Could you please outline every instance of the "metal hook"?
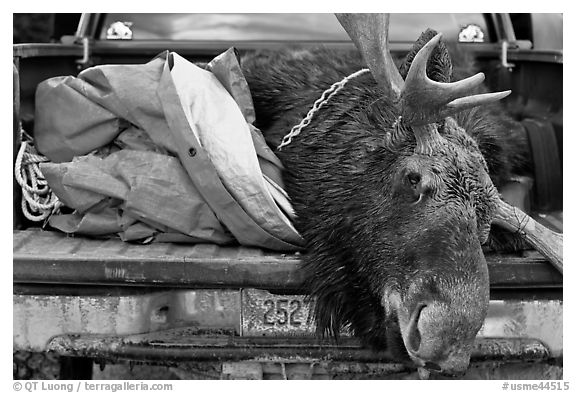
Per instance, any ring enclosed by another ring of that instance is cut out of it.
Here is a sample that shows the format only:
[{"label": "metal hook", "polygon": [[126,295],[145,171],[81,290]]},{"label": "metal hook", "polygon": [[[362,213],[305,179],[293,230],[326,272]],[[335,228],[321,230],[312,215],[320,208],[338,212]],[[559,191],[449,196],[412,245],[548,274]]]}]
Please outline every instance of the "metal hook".
[{"label": "metal hook", "polygon": [[515,64],[511,63],[508,62],[507,54],[509,46],[509,42],[507,40],[503,40],[501,44],[501,66],[507,68],[510,72],[515,66]]}]

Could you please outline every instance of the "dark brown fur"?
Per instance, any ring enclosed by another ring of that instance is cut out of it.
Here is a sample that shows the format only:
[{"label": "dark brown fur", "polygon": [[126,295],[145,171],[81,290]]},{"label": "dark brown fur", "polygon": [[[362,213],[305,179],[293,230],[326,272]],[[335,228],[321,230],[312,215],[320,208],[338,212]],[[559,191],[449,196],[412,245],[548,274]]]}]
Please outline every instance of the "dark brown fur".
[{"label": "dark brown fur", "polygon": [[[390,99],[384,96],[369,73],[352,80],[315,115],[311,124],[278,154],[286,168],[285,183],[298,217],[294,224],[307,241],[308,251],[303,257],[303,266],[308,278],[307,287],[317,299],[315,313],[319,331],[337,337],[339,330],[346,326],[367,345],[376,349],[390,349],[400,356],[406,356],[398,321],[403,318],[385,304],[389,291],[398,291],[407,309],[413,310],[419,302],[434,299],[449,305],[446,320],[432,329],[443,334],[429,339],[431,348],[454,345],[453,341],[462,340],[468,352],[472,332],[477,330],[486,311],[488,291],[487,269],[479,246],[484,242],[494,205],[495,190],[486,174],[487,170],[496,186],[508,180],[515,166],[511,159],[519,154],[508,126],[509,121],[497,106],[469,110],[455,116],[463,132],[450,121],[437,124],[445,142],[444,150],[428,160],[414,156],[415,138],[409,127],[393,125],[398,115]],[[358,53],[320,49],[314,51],[298,50],[279,53],[261,53],[247,57],[242,64],[253,95],[257,116],[257,124],[272,147],[277,146],[284,135],[305,116],[315,100],[332,84],[364,66]],[[442,46],[435,51],[428,65],[428,73],[432,79],[448,82],[454,74],[446,48]],[[426,31],[399,69],[404,77],[415,53],[434,33]],[[426,195],[426,201],[414,207],[413,203],[419,194]],[[421,337],[409,337],[417,347]]]}]

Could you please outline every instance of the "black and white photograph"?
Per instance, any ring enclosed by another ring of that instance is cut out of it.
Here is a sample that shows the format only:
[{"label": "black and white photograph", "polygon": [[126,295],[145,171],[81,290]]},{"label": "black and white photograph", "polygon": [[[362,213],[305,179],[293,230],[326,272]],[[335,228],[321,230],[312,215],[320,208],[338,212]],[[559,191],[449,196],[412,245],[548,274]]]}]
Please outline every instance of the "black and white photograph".
[{"label": "black and white photograph", "polygon": [[349,13],[327,8],[325,13],[13,13],[13,64],[12,391],[204,391],[206,380],[371,380],[384,388],[400,380],[439,380],[467,390],[471,380],[492,380],[485,391],[575,389],[564,375],[563,260],[563,13]]}]

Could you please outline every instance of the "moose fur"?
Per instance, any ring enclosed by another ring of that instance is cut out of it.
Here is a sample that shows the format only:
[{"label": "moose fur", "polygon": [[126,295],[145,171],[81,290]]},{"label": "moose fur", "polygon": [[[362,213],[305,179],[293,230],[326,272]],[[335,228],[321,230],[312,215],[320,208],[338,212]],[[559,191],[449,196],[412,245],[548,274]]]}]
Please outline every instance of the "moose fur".
[{"label": "moose fur", "polygon": [[[317,298],[315,314],[319,332],[336,337],[341,328],[347,327],[370,348],[390,350],[398,356],[408,358],[398,322],[403,317],[393,312],[386,293],[398,289],[406,303],[410,301],[410,288],[417,287],[422,293],[443,298],[452,310],[442,314],[447,318],[428,328],[444,333],[431,347],[449,346],[461,339],[467,353],[486,312],[489,288],[486,264],[469,262],[483,259],[479,245],[486,241],[496,191],[489,180],[481,177],[487,172],[496,187],[504,183],[513,173],[526,168],[527,145],[522,136],[512,133],[512,121],[496,104],[464,111],[438,124],[439,132],[447,142],[447,151],[427,163],[413,156],[416,143],[412,130],[395,123],[398,116],[389,97],[385,97],[369,72],[352,80],[317,113],[309,126],[278,154],[285,167],[285,183],[297,216],[295,225],[307,241],[308,251],[302,256],[309,292]],[[243,58],[243,68],[253,95],[258,126],[274,149],[292,127],[300,122],[325,89],[365,66],[357,51],[338,51],[321,49],[258,53]],[[446,46],[439,44],[428,62],[427,73],[432,80],[447,82],[467,76],[475,67],[467,60],[454,68]],[[398,68],[404,79],[416,52],[436,33],[428,29],[419,39]],[[425,180],[445,183],[442,195],[435,195],[435,188]],[[419,194],[429,198],[424,207],[413,208]],[[422,338],[410,336],[417,346]],[[462,365],[455,365],[451,371],[461,371]],[[423,168],[434,172],[427,176]]]}]

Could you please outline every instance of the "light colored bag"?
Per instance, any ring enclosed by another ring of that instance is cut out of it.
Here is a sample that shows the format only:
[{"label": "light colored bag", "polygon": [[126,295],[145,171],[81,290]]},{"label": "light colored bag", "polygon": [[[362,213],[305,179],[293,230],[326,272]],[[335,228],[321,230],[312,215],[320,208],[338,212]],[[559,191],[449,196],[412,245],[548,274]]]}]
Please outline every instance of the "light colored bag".
[{"label": "light colored bag", "polygon": [[144,240],[207,242],[229,244],[235,240],[244,245],[263,247],[275,250],[299,250],[305,243],[290,222],[292,210],[281,180],[282,164],[267,146],[260,132],[253,126],[254,110],[249,90],[232,47],[218,57],[203,70],[175,53],[164,52],[145,65],[108,65],[92,67],[73,77],[52,78],[40,84],[37,90],[35,134],[37,149],[53,162],[40,165],[42,171],[53,190],[65,205],[75,210],[73,214],[52,216],[51,225],[66,232],[102,236],[116,233],[125,240]]}]

